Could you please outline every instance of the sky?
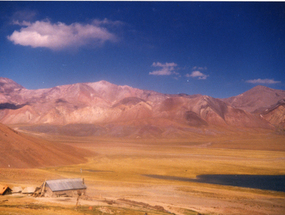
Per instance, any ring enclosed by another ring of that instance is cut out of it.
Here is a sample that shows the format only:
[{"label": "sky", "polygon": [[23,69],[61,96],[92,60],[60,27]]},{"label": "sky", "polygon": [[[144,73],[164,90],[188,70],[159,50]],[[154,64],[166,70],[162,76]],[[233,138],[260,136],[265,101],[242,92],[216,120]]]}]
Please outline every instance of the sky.
[{"label": "sky", "polygon": [[201,94],[219,98],[224,98],[238,95],[258,85],[263,85],[271,88],[285,90],[285,2],[270,3],[262,2],[152,2],[77,2],[12,2],[0,2],[0,77],[5,77],[11,79],[28,89],[50,88],[60,85],[100,81],[105,80],[117,85],[126,85],[136,88],[155,91],[168,94]]}]

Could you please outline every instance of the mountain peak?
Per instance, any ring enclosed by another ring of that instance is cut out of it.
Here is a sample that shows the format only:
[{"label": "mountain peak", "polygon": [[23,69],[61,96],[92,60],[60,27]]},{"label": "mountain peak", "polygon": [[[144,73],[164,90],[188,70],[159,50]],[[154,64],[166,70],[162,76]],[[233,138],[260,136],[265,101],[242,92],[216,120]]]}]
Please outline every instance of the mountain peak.
[{"label": "mountain peak", "polygon": [[14,81],[10,79],[2,77],[0,77],[0,93],[9,93],[13,91],[22,89],[25,88]]},{"label": "mountain peak", "polygon": [[270,91],[268,90],[272,91],[273,89],[262,85],[258,85],[249,90],[250,91],[258,91],[263,90]]},{"label": "mountain peak", "polygon": [[191,127],[210,126],[220,126],[271,128],[269,124],[266,120],[260,119],[258,115],[244,112],[261,111],[276,103],[280,100],[285,98],[285,91],[275,90],[261,86],[256,87],[242,94],[244,95],[222,100],[205,95],[179,95],[163,94],[152,91],[138,89],[127,86],[119,86],[103,80],[96,82],[80,83],[55,87],[50,89],[26,90],[20,90],[24,88],[8,78],[0,78],[0,98],[3,102],[0,108],[0,122],[7,124],[16,124],[42,126],[48,125],[55,126],[66,126],[66,133],[86,132],[91,135],[122,135],[139,136],[146,135],[163,136],[176,131],[178,136],[184,132]]},{"label": "mountain peak", "polygon": [[280,100],[285,98],[285,91],[283,90],[278,90],[267,87],[266,86],[258,85],[247,91],[237,96],[232,97],[224,99],[222,100],[237,108],[245,110],[249,112],[259,112],[264,110],[265,109],[270,107],[275,104]]}]

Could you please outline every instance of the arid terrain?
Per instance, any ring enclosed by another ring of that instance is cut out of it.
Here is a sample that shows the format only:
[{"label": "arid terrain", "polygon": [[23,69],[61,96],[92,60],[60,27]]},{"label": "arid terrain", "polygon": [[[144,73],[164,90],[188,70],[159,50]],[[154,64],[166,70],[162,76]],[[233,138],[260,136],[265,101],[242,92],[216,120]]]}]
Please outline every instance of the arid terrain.
[{"label": "arid terrain", "polygon": [[[76,198],[72,197],[49,198],[43,197],[33,197],[22,194],[0,195],[0,214],[158,214],[285,214],[285,192],[278,191],[200,182],[196,179],[201,175],[267,175],[285,176],[284,104],[285,92],[264,87],[258,86],[240,95],[226,99],[220,99],[199,95],[168,95],[136,89],[126,86],[117,86],[104,81],[92,83],[61,86],[50,89],[28,90],[11,80],[2,78],[0,84],[0,172],[0,184],[12,187],[39,187],[45,180],[65,178],[83,178],[87,187],[87,194],[79,199],[80,206],[76,207]],[[252,104],[248,101],[257,98]]]},{"label": "arid terrain", "polygon": [[[1,168],[0,177],[0,184],[7,184],[12,187],[17,186],[40,186],[46,179],[69,178],[83,177],[87,186],[87,197],[80,200],[81,209],[75,210],[76,198],[66,198],[22,197],[18,195],[2,196],[0,200],[1,214],[36,214],[40,213],[47,214],[59,214],[63,211],[67,214],[85,214],[84,209],[90,214],[101,214],[99,210],[103,210],[105,214],[119,214],[116,210],[121,211],[120,214],[169,214],[166,210],[174,214],[283,214],[285,210],[285,196],[283,192],[228,186],[173,180],[167,180],[151,178],[144,175],[155,175],[172,176],[195,179],[197,175],[206,174],[239,174],[262,175],[285,175],[285,167],[284,136],[262,133],[247,135],[232,135],[209,138],[194,137],[188,140],[182,139],[170,140],[158,139],[131,140],[84,137],[44,136],[49,142],[63,143],[92,151],[97,153],[88,157],[88,161],[73,165],[60,165],[38,168]],[[94,206],[92,210],[88,210],[90,206]],[[122,210],[132,210],[127,212]]]}]

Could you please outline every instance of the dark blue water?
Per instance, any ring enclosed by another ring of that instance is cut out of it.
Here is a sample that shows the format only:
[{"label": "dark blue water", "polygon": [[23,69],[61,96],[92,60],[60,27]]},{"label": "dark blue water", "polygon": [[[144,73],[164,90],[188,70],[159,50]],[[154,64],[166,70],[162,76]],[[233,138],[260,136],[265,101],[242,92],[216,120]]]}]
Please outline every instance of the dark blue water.
[{"label": "dark blue water", "polygon": [[179,177],[172,176],[152,175],[143,175],[145,176],[158,179],[183,181],[214,184],[223,185],[242,187],[259,189],[285,192],[285,175],[200,175],[195,179]]}]

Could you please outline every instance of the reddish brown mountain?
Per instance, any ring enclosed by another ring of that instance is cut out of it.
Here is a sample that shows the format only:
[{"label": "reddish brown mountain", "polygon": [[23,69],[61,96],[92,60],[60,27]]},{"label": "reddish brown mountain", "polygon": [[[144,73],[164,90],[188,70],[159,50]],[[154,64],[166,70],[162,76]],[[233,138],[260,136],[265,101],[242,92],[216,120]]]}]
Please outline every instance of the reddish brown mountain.
[{"label": "reddish brown mountain", "polygon": [[56,143],[52,143],[48,141],[26,135],[16,131],[0,123],[0,168],[30,168],[48,166],[54,166],[71,164],[80,163],[86,161],[84,157],[92,154],[84,150],[61,144]]},{"label": "reddish brown mountain", "polygon": [[237,96],[232,97],[224,99],[222,100],[224,101],[236,108],[238,108],[249,112],[253,112],[260,113],[274,105],[279,101],[283,99],[285,99],[285,91],[283,90],[277,90],[273,89],[263,86],[257,86]]},{"label": "reddish brown mountain", "polygon": [[[266,120],[258,115],[252,114],[241,108],[237,108],[230,104],[236,102],[232,98],[224,101],[207,96],[199,95],[188,95],[184,94],[174,95],[168,95],[150,91],[137,89],[127,86],[118,86],[105,81],[101,81],[93,83],[81,83],[70,85],[59,86],[49,89],[29,90],[19,86],[9,79],[4,79],[2,86],[5,91],[4,93],[0,93],[3,102],[0,105],[0,122],[16,126],[20,124],[22,129],[26,124],[25,129],[35,129],[42,132],[55,132],[67,134],[86,135],[130,136],[134,137],[141,136],[160,136],[165,137],[178,135],[179,136],[184,136],[192,132],[204,132],[215,127],[230,128],[240,127],[241,128],[272,128]],[[263,108],[263,103],[261,102],[257,108]],[[248,97],[247,92],[243,93]]]},{"label": "reddish brown mountain", "polygon": [[9,93],[15,91],[19,91],[19,90],[24,88],[24,87],[18,84],[12,80],[7,78],[0,78],[0,93]]},{"label": "reddish brown mountain", "polygon": [[276,104],[262,112],[260,115],[269,122],[277,127],[278,129],[285,130],[285,99],[281,100]]}]

